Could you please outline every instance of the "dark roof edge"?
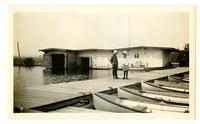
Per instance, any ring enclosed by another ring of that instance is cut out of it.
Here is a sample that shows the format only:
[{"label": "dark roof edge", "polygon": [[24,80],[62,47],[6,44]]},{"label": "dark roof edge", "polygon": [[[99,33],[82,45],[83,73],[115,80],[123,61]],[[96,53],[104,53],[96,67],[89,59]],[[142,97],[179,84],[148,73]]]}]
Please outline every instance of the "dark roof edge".
[{"label": "dark roof edge", "polygon": [[39,51],[45,52],[48,51],[56,51],[57,50],[65,52],[66,51],[78,51],[76,50],[68,49],[56,48],[47,48],[45,49],[40,49]]},{"label": "dark roof edge", "polygon": [[177,51],[177,49],[170,47],[160,47],[146,46],[135,46],[137,47],[133,47],[121,48],[117,48],[112,50],[118,50],[127,49],[127,50],[135,48],[150,48],[159,49],[170,50],[175,51],[173,50]]},{"label": "dark roof edge", "polygon": [[97,50],[103,50],[107,51],[118,50],[127,50],[137,48],[149,48],[160,49],[173,51],[177,51],[179,50],[171,47],[159,47],[145,46],[138,46],[136,47],[130,47],[122,48],[108,49],[93,49],[95,48],[87,49],[80,49],[74,50],[76,49],[72,50],[74,49],[68,49],[56,48],[52,48],[40,49],[39,51],[45,52],[48,51],[57,51],[55,50],[64,51],[82,51]]}]

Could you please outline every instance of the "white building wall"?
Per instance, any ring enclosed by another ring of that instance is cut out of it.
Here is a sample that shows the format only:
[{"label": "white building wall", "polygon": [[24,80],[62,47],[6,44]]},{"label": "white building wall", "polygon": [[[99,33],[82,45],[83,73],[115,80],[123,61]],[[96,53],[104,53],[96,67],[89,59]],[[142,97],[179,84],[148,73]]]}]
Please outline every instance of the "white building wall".
[{"label": "white building wall", "polygon": [[[149,48],[139,48],[135,49],[129,50],[130,66],[133,67],[137,67],[141,65],[145,66],[145,67],[149,66],[147,67],[163,67],[163,56],[162,51],[164,50]],[[137,59],[135,56],[137,53],[139,56]]]},{"label": "white building wall", "polygon": [[[136,48],[128,51],[130,64],[128,65],[131,67],[163,67],[168,61],[166,52],[163,51],[165,50],[150,48]],[[112,55],[112,51],[105,50],[107,51],[101,50],[89,50],[87,51],[80,51],[78,55],[78,57],[88,57],[91,59],[90,64],[91,67],[94,68],[111,68],[110,59]],[[122,66],[122,52],[125,50],[118,50],[118,54],[117,54],[119,66],[120,69]],[[138,58],[134,56],[137,54],[140,56]]]},{"label": "white building wall", "polygon": [[102,50],[90,50],[86,51],[81,51],[79,52],[78,57],[89,57],[90,59],[90,67],[93,68],[111,68],[110,59],[110,58],[112,54],[112,52],[111,51],[107,51],[106,49],[106,51]]}]

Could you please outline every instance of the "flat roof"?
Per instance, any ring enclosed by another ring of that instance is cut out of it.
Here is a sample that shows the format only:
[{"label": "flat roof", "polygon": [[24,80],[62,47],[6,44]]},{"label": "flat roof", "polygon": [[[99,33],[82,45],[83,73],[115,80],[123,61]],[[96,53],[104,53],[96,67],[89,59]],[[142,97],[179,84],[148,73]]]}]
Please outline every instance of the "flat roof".
[{"label": "flat roof", "polygon": [[146,46],[139,46],[135,47],[131,47],[123,48],[117,48],[112,50],[120,50],[127,49],[127,50],[139,48],[147,48],[160,49],[173,51],[177,51],[177,49],[170,47],[160,47]]},{"label": "flat roof", "polygon": [[173,51],[177,51],[179,50],[171,47],[160,47],[146,46],[138,46],[136,47],[127,47],[123,48],[109,49],[97,49],[93,48],[87,49],[69,49],[55,48],[49,48],[38,50],[43,52],[54,51],[64,51],[62,52],[69,51],[89,51],[93,50],[96,51],[94,50],[99,51],[103,51],[101,50],[106,51],[121,50],[127,50],[139,48],[148,48],[159,49]]},{"label": "flat roof", "polygon": [[76,50],[69,49],[55,48],[48,48],[44,49],[40,49],[39,51],[45,52],[50,51],[64,51],[62,52],[69,51],[78,51]]}]

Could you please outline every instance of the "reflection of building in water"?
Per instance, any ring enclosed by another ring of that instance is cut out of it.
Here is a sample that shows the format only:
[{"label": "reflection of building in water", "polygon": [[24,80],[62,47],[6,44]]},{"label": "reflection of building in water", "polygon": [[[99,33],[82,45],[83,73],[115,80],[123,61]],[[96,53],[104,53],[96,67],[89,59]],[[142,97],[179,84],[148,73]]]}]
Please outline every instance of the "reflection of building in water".
[{"label": "reflection of building in water", "polygon": [[58,69],[43,69],[43,80],[44,84],[54,84],[67,82],[76,81],[89,79],[89,72],[85,72],[78,70]]},{"label": "reflection of building in water", "polygon": [[[106,69],[111,68],[110,59],[113,49],[89,49],[75,50],[63,49],[53,48],[49,48],[47,49],[43,49],[39,51],[45,52],[44,53],[44,66],[47,68],[65,68],[70,69],[78,67],[79,68],[87,69],[91,68]],[[140,46],[141,47],[120,48],[115,50],[118,50],[118,55],[117,53],[119,64],[119,68],[123,65],[121,64],[122,56],[122,52],[127,49],[129,57],[130,68],[147,67],[163,67],[167,64],[169,63],[169,57],[170,53],[177,50],[173,48],[162,47],[158,47]]]}]

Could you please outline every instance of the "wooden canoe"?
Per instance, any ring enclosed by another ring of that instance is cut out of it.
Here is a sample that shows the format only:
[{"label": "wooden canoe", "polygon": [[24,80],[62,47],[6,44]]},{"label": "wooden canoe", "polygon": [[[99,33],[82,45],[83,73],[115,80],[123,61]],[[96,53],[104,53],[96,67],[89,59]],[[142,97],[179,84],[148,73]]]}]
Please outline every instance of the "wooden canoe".
[{"label": "wooden canoe", "polygon": [[189,79],[179,77],[174,75],[170,75],[169,77],[168,75],[168,81],[178,82],[182,82],[189,83]]},{"label": "wooden canoe", "polygon": [[118,96],[124,98],[125,98],[136,101],[146,102],[158,104],[167,104],[182,105],[189,106],[189,100],[188,98],[184,98],[168,96],[156,94],[148,92],[143,91],[143,90],[141,91],[133,89],[122,87],[123,88],[118,88]]},{"label": "wooden canoe", "polygon": [[139,90],[142,92],[146,92],[147,93],[161,95],[166,96],[177,97],[181,98],[185,98],[189,99],[189,94],[184,93],[180,93],[176,92],[177,93],[173,92],[166,92],[152,91],[147,91]]},{"label": "wooden canoe", "polygon": [[147,90],[154,91],[169,92],[174,92],[185,93],[189,94],[189,90],[182,89],[178,88],[174,88],[163,86],[158,85],[158,84],[147,82],[141,82],[142,90],[146,91]]},{"label": "wooden canoe", "polygon": [[179,107],[171,105],[170,107],[170,105],[154,104],[149,103],[145,102],[146,103],[142,102],[135,101],[129,100],[125,100],[121,101],[121,103],[122,104],[128,107],[132,107],[133,105],[138,104],[142,106],[146,106],[147,108],[151,110],[152,113],[156,113],[167,112],[174,112],[185,113],[189,113],[189,107],[183,107],[179,106]]},{"label": "wooden canoe", "polygon": [[154,83],[159,85],[164,86],[176,88],[184,89],[188,90],[189,88],[189,87],[188,83],[179,83],[167,81],[159,80],[154,80]]},{"label": "wooden canoe", "polygon": [[148,109],[146,108],[148,107],[140,105],[137,103],[131,105],[133,106],[128,106],[123,104],[124,100],[125,99],[118,98],[120,97],[105,94],[101,93],[95,93],[93,96],[93,100],[95,108],[98,110],[113,112],[124,113],[137,113],[135,112],[142,113],[149,113],[152,111]]}]

